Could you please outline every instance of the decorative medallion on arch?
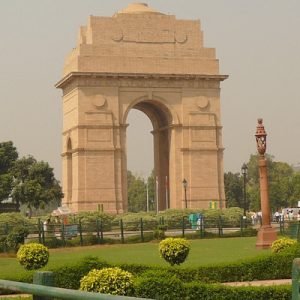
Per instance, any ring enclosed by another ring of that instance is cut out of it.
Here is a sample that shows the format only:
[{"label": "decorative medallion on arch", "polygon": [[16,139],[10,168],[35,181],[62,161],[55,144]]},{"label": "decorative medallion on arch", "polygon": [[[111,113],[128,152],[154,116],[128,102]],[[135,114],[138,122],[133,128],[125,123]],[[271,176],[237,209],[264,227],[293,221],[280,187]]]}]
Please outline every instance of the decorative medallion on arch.
[{"label": "decorative medallion on arch", "polygon": [[[133,3],[110,18],[104,17],[90,16],[88,25],[80,29],[78,44],[67,57],[64,68],[64,77],[55,85],[63,90],[63,137],[66,147],[63,152],[63,180],[64,202],[75,211],[85,211],[96,210],[101,204],[106,212],[119,213],[127,210],[127,174],[126,123],[128,112],[132,109],[137,109],[145,113],[151,121],[153,126],[155,173],[158,181],[157,188],[158,209],[163,210],[167,208],[208,208],[212,201],[216,201],[221,208],[225,206],[223,175],[223,158],[222,131],[220,111],[220,82],[228,77],[219,73],[219,63],[215,56],[215,49],[203,47],[203,34],[198,20],[177,20],[175,16],[162,14],[142,3]],[[187,180],[187,185],[183,186],[183,179]]]}]

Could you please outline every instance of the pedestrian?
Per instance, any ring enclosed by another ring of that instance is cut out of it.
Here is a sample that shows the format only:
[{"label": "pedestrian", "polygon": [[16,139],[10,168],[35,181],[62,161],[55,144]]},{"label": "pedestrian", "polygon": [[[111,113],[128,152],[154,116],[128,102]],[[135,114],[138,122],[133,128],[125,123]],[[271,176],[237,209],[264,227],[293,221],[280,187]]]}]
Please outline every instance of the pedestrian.
[{"label": "pedestrian", "polygon": [[50,218],[49,218],[43,222],[43,230],[46,234],[49,230]]},{"label": "pedestrian", "polygon": [[255,212],[254,211],[251,215],[252,225],[256,225],[257,223],[257,213]]},{"label": "pedestrian", "polygon": [[278,224],[279,223],[280,215],[278,211],[276,211],[274,217],[275,215],[275,220]]},{"label": "pedestrian", "polygon": [[262,222],[262,213],[260,210],[257,214],[257,218],[259,223],[260,223],[261,226]]},{"label": "pedestrian", "polygon": [[198,215],[197,224],[197,230],[200,230],[201,228],[201,221],[202,219],[200,214]]}]

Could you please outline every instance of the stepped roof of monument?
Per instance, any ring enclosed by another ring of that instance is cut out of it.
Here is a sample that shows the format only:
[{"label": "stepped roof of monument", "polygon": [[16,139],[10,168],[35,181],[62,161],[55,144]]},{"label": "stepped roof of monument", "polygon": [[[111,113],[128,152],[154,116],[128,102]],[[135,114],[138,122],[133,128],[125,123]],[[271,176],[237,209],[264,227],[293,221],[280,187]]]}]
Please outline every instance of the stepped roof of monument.
[{"label": "stepped roof of monument", "polygon": [[117,12],[117,16],[119,14],[158,14],[162,15],[164,14],[148,6],[149,5],[145,3],[141,3],[137,2],[139,3],[133,3],[129,4],[127,8],[124,9]]}]

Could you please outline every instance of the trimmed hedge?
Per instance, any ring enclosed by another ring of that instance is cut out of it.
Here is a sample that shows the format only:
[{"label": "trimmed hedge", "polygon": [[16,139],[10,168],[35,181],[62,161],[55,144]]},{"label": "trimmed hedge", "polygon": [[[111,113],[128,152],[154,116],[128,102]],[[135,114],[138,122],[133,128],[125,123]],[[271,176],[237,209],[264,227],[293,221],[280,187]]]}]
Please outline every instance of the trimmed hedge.
[{"label": "trimmed hedge", "polygon": [[291,286],[270,286],[252,287],[248,286],[240,287],[232,287],[219,284],[207,284],[195,282],[187,283],[183,283],[175,276],[167,277],[161,273],[151,274],[150,277],[147,273],[135,281],[135,295],[133,296],[154,299],[174,300],[178,299],[194,300],[204,299],[209,300],[257,300],[286,300],[291,299]]},{"label": "trimmed hedge", "polygon": [[158,271],[149,271],[144,274],[140,277],[135,280],[134,287],[135,292],[134,296],[138,297],[154,299],[184,299],[185,294],[188,295],[184,289],[184,285],[182,281],[179,280],[176,276],[172,275],[165,271],[160,270]]},{"label": "trimmed hedge", "polygon": [[[100,269],[116,266],[133,274],[135,278],[134,283],[134,287],[135,293],[131,296],[159,299],[179,299],[194,300],[205,299],[210,300],[219,299],[232,300],[239,299],[248,300],[252,299],[261,300],[279,300],[291,299],[291,286],[248,287],[231,287],[213,283],[214,282],[245,281],[269,279],[291,278],[291,273],[292,261],[295,255],[299,256],[299,246],[282,253],[263,256],[256,259],[246,260],[235,264],[207,266],[197,268],[165,267],[129,264],[111,265],[105,262],[99,260],[95,257],[87,257],[75,264],[51,269],[54,273],[55,286],[72,289],[78,289],[80,284],[80,279],[93,269]],[[28,277],[23,281],[29,281],[33,273],[29,272]]]},{"label": "trimmed hedge", "polygon": [[100,269],[108,267],[112,267],[109,264],[103,261],[99,261],[97,257],[88,256],[84,258],[84,259],[73,265],[69,265],[51,269],[49,270],[54,272],[54,286],[59,287],[70,289],[79,289],[80,285],[80,281],[82,277],[88,274],[90,270],[95,269]]},{"label": "trimmed hedge", "polygon": [[114,265],[101,261],[94,257],[89,257],[73,265],[50,269],[55,273],[55,286],[74,289],[78,289],[80,279],[84,276],[92,269],[100,269],[106,267],[119,267],[123,270],[130,272],[136,277],[142,276],[145,273],[150,271],[155,272],[164,272],[166,278],[170,278],[175,275],[182,282],[187,283],[195,281],[199,282],[208,283],[244,281],[262,280],[283,279],[291,278],[291,272],[292,262],[295,257],[300,257],[300,248],[298,244],[297,247],[293,247],[283,253],[265,255],[252,259],[245,260],[231,264],[225,264],[205,266],[196,268],[168,267],[151,266],[135,264],[118,264]]},{"label": "trimmed hedge", "polygon": [[[268,286],[252,287],[248,286],[240,287],[231,287],[218,284],[211,284],[211,285],[192,282],[194,283],[190,283],[184,284],[184,297],[172,298],[173,299],[182,299],[197,300],[201,299],[212,300],[254,300],[290,300],[292,295],[291,286]],[[172,299],[167,296],[160,299]]]}]

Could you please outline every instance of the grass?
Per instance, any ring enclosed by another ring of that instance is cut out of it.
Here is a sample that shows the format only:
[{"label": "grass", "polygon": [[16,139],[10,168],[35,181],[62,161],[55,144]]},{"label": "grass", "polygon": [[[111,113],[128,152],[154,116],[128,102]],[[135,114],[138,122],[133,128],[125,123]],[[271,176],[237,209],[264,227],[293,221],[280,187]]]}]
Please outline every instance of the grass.
[{"label": "grass", "polygon": [[[152,243],[127,244],[121,245],[107,245],[54,249],[50,250],[50,259],[46,268],[52,268],[66,264],[70,264],[75,262],[86,256],[96,256],[110,263],[130,263],[167,266],[168,264],[159,256],[158,249],[158,243],[150,242]],[[226,263],[234,262],[242,259],[256,257],[254,256],[267,254],[271,250],[256,250],[255,245],[256,237],[246,237],[244,238],[210,239],[196,240],[191,240],[191,250],[188,258],[182,267],[196,267],[209,264]],[[0,278],[3,279],[15,278],[16,274],[24,274],[24,269],[18,263],[15,257],[11,257],[3,255],[0,258]]]}]

